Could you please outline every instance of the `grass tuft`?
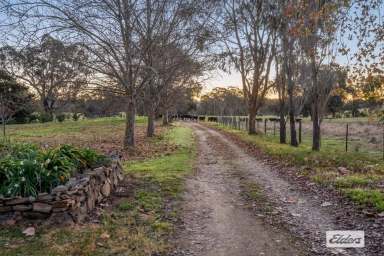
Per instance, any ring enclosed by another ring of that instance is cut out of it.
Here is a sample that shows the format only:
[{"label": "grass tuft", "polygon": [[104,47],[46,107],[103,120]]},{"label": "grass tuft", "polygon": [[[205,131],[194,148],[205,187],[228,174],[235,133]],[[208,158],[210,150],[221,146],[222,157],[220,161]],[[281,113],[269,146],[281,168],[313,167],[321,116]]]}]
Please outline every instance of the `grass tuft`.
[{"label": "grass tuft", "polygon": [[[343,143],[336,139],[323,139],[322,144],[321,151],[317,152],[311,150],[311,143],[309,137],[303,137],[303,143],[298,147],[292,147],[289,145],[279,143],[279,136],[263,135],[250,135],[245,131],[241,130],[237,130],[217,124],[212,123],[208,124],[236,136],[243,141],[254,145],[263,152],[275,159],[282,161],[290,165],[298,167],[306,170],[305,175],[309,177],[312,181],[324,186],[332,186],[338,189],[351,199],[364,205],[370,207],[374,207],[378,211],[384,211],[384,197],[379,190],[374,190],[375,186],[384,178],[384,162],[381,158],[374,155],[365,154],[361,152],[345,152]],[[346,167],[350,173],[342,177],[338,170],[338,167]]]},{"label": "grass tuft", "polygon": [[353,200],[363,205],[367,206],[374,207],[379,211],[384,211],[384,193],[378,190],[368,189],[355,188],[353,189],[346,189],[344,190],[345,194]]}]

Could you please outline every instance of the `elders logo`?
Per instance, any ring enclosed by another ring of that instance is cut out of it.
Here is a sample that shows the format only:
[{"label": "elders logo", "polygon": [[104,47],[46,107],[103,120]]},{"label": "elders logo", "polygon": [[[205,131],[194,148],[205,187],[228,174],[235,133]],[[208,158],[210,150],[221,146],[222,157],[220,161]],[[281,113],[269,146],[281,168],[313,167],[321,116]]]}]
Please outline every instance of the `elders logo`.
[{"label": "elders logo", "polygon": [[364,231],[359,231],[337,230],[335,231],[327,231],[326,234],[326,245],[327,247],[336,248],[361,248],[365,246],[365,236]]}]

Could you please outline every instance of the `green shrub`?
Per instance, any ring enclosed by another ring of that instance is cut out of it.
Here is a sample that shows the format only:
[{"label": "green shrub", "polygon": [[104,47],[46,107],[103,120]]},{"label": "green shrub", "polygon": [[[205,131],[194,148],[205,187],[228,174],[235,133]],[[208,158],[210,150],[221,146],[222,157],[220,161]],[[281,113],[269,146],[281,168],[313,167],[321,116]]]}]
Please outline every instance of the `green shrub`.
[{"label": "green shrub", "polygon": [[73,121],[78,121],[80,119],[81,115],[80,113],[73,113],[72,117]]},{"label": "green shrub", "polygon": [[64,113],[60,113],[56,115],[56,118],[58,122],[62,122],[65,121],[66,117]]},{"label": "green shrub", "polygon": [[89,148],[79,149],[80,157],[83,161],[84,165],[80,167],[87,168],[95,168],[100,166],[109,164],[110,163],[110,159],[103,155],[98,154],[97,152]]},{"label": "green shrub", "polygon": [[11,157],[7,157],[0,162],[0,169],[4,169],[6,177],[2,185],[2,192],[7,196],[15,196],[22,195],[20,196],[36,195],[39,190],[46,190],[42,187],[41,170],[41,166],[39,162],[35,159],[18,160]]},{"label": "green shrub", "polygon": [[39,117],[39,121],[42,123],[50,122],[53,121],[53,117],[51,114],[47,113],[42,112],[44,113],[40,113]]},{"label": "green shrub", "polygon": [[99,166],[105,164],[109,161],[107,157],[100,155],[93,150],[89,149],[79,149],[69,145],[64,145],[57,148],[46,150],[40,150],[35,145],[23,143],[17,143],[15,144],[0,144],[0,150],[2,158],[0,160],[0,194],[7,196],[35,196],[41,192],[48,192],[54,187],[60,184],[64,184],[77,171],[81,171],[87,168]]},{"label": "green shrub", "polygon": [[32,123],[34,122],[38,122],[39,120],[39,115],[40,117],[39,113],[34,112],[34,113],[31,114],[28,118],[28,122]]}]

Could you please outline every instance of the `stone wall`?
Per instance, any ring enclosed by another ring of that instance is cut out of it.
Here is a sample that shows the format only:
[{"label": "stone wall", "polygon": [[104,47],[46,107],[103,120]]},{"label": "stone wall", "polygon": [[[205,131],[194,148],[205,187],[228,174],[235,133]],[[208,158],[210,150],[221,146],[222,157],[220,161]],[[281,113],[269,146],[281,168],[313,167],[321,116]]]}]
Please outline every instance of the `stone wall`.
[{"label": "stone wall", "polygon": [[59,223],[65,221],[82,222],[95,207],[99,203],[109,196],[123,178],[123,169],[119,160],[113,160],[109,167],[101,167],[91,170],[72,178],[64,185],[60,185],[52,189],[51,193],[40,193],[37,197],[15,198],[0,198],[0,216],[5,218],[9,217],[19,219],[45,219],[50,221]]}]

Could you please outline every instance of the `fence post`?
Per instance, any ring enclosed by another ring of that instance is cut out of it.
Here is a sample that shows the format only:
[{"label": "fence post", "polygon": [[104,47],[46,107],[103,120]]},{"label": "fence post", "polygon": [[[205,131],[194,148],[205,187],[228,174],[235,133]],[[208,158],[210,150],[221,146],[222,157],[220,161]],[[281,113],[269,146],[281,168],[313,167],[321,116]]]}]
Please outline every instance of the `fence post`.
[{"label": "fence post", "polygon": [[346,130],[345,143],[345,149],[347,153],[348,151],[348,140],[349,130],[349,126],[347,122],[346,126]]},{"label": "fence post", "polygon": [[384,125],[383,127],[383,161],[384,159]]},{"label": "fence post", "polygon": [[274,137],[276,134],[276,120],[274,120],[273,123],[274,124],[273,127],[274,131],[273,132]]},{"label": "fence post", "polygon": [[264,132],[266,136],[267,133],[267,119],[264,119]]}]

